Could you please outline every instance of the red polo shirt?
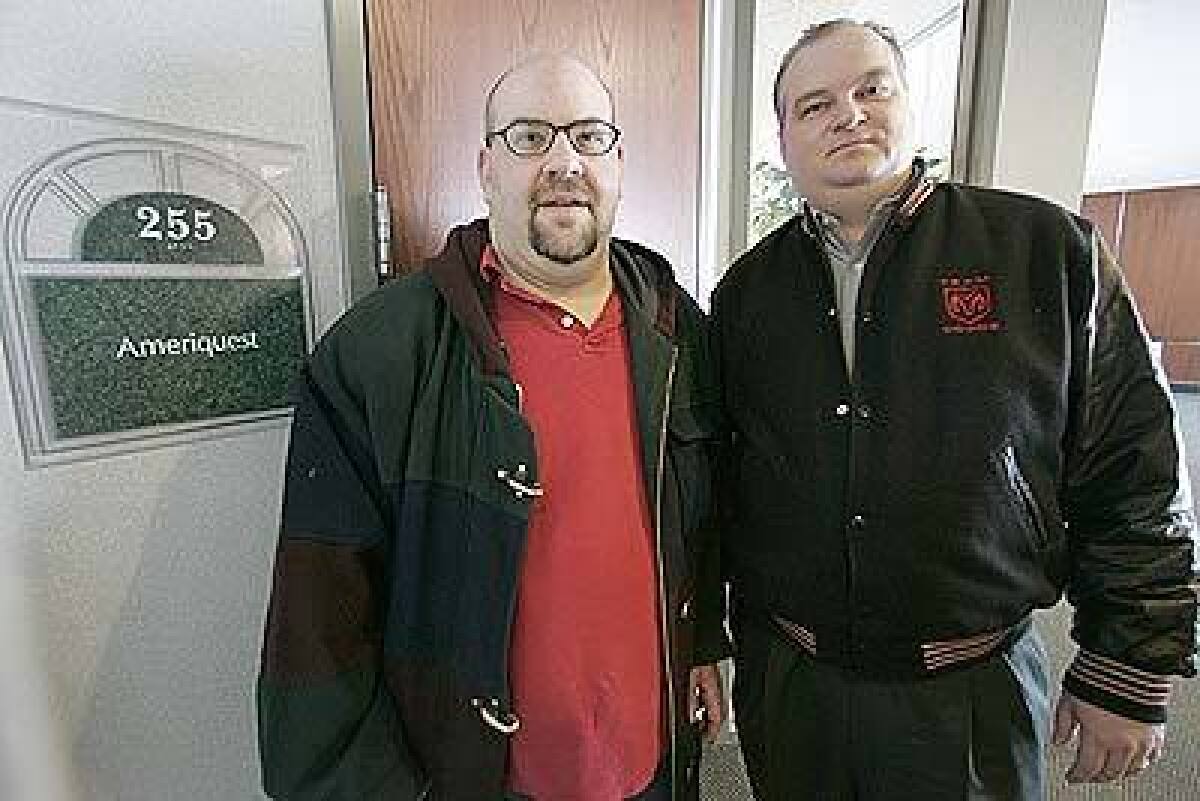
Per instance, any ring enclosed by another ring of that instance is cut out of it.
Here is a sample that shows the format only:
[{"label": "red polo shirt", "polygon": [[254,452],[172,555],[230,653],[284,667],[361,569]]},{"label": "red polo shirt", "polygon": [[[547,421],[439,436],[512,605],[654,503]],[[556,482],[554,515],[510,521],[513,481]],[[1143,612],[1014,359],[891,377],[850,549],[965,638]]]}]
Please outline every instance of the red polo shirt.
[{"label": "red polo shirt", "polygon": [[480,268],[496,286],[494,321],[508,351],[513,377],[522,387],[523,411],[533,430],[538,457],[538,475],[545,494],[532,506],[510,650],[510,675],[514,708],[522,723],[510,744],[508,788],[539,801],[614,801],[636,795],[650,783],[662,756],[662,663],[657,608],[657,563],[640,459],[640,445],[621,302],[615,291],[590,329],[565,310],[511,284],[503,276],[490,246]]}]

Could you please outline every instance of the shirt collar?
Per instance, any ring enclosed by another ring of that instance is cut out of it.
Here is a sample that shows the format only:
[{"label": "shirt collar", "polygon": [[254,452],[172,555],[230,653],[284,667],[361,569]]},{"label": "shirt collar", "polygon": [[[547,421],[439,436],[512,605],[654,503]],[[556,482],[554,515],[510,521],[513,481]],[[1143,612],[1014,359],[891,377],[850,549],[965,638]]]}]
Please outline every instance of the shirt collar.
[{"label": "shirt collar", "polygon": [[[800,219],[801,225],[805,233],[822,243],[842,246],[843,242],[840,232],[840,220],[836,215],[818,208],[804,198],[801,202]],[[896,191],[880,199],[873,207],[868,217],[868,229],[877,216],[890,216],[896,207],[902,205],[916,189],[922,185],[926,176],[927,165],[923,158],[914,158],[909,176]]]},{"label": "shirt collar", "polygon": [[482,251],[479,268],[484,281],[498,288],[508,295],[539,306],[555,306],[551,302],[518,285],[509,279],[502,267],[498,253],[491,243],[487,243]]},{"label": "shirt collar", "polygon": [[[507,296],[543,308],[566,313],[558,304],[537,295],[527,289],[516,284],[507,277],[501,264],[498,253],[491,243],[486,243],[481,254],[479,269],[482,277],[486,283],[496,287]],[[619,329],[623,324],[624,314],[623,305],[614,285],[601,312],[589,330],[594,334],[613,329]]]}]

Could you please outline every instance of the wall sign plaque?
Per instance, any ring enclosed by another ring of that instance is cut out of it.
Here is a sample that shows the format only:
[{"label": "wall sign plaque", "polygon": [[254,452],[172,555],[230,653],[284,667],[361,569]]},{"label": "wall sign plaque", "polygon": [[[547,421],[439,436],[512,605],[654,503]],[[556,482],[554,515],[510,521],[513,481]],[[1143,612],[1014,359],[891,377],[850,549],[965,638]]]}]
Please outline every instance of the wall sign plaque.
[{"label": "wall sign plaque", "polygon": [[22,416],[27,453],[35,458],[195,429],[257,420],[286,413],[287,390],[305,356],[309,339],[305,248],[300,229],[287,205],[266,181],[236,162],[188,144],[154,139],[123,139],[92,142],[63,151],[29,170],[7,199],[2,216],[6,262],[6,330],[25,371]]}]

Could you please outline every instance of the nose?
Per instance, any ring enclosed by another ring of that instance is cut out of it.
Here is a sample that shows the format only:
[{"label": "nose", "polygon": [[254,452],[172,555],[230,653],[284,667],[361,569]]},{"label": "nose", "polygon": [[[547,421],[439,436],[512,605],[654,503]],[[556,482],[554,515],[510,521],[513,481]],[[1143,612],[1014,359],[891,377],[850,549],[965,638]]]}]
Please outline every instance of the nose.
[{"label": "nose", "polygon": [[836,124],[839,129],[852,129],[866,121],[867,115],[863,106],[856,97],[850,96],[843,103],[839,104],[839,113],[836,119]]},{"label": "nose", "polygon": [[543,169],[553,177],[577,177],[583,174],[583,160],[569,140],[565,131],[556,131],[550,148],[545,155]]}]

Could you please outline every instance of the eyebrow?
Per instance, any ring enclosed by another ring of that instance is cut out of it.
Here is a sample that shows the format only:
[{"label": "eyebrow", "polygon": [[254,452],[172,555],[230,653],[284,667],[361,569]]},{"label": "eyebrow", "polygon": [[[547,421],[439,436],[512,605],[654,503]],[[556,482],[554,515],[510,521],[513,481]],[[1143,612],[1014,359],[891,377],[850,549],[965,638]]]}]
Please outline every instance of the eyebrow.
[{"label": "eyebrow", "polygon": [[[564,127],[549,120],[535,117],[518,116],[513,118],[508,123],[495,130],[501,130],[515,124],[522,123],[530,123],[545,124],[560,127]],[[590,122],[597,122],[606,123],[611,125],[616,124],[599,116],[586,116],[569,121],[562,125],[573,125],[577,123]]]},{"label": "eyebrow", "polygon": [[[795,107],[811,100],[828,97],[833,94],[831,90],[824,88],[808,91],[798,96],[792,104]],[[863,73],[855,79],[854,84],[859,84],[866,81],[874,80],[889,76],[889,69],[882,67],[878,67],[869,70]]]},{"label": "eyebrow", "polygon": [[866,72],[861,75],[858,82],[888,77],[894,72],[887,68],[881,67],[877,67]]},{"label": "eyebrow", "polygon": [[794,100],[793,105],[798,106],[810,100],[827,97],[833,94],[828,90],[822,89],[808,91],[800,95]]}]

